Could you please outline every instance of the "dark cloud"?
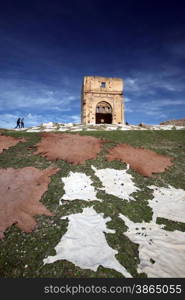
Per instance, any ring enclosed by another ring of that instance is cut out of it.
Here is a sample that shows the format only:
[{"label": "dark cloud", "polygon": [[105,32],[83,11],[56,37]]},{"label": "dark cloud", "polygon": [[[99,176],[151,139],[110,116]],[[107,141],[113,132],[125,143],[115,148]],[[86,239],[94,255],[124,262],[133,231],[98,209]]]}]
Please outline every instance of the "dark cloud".
[{"label": "dark cloud", "polygon": [[185,44],[185,24],[183,2],[179,1],[174,2],[160,1],[101,1],[93,0],[85,1],[33,0],[29,2],[21,1],[8,1],[1,3],[0,20],[0,34],[1,38],[0,59],[0,102],[1,126],[14,115],[21,114],[28,117],[29,125],[38,122],[55,121],[68,122],[79,119],[80,109],[80,94],[82,79],[84,75],[97,75],[111,77],[120,77],[125,79],[126,113],[129,122],[137,123],[142,121],[152,123],[160,122],[167,118],[178,118],[182,117],[184,110]]}]

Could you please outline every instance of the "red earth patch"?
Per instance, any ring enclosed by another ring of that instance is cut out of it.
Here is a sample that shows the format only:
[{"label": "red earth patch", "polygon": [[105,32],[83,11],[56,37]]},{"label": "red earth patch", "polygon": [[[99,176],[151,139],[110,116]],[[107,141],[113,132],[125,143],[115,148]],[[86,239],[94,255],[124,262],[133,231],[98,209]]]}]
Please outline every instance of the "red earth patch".
[{"label": "red earth patch", "polygon": [[16,145],[16,144],[20,142],[24,142],[27,140],[23,138],[19,138],[19,139],[14,137],[2,135],[0,135],[0,155],[3,151],[4,150]]},{"label": "red earth patch", "polygon": [[47,191],[50,180],[51,182],[50,176],[57,173],[59,169],[53,168],[48,168],[44,170],[40,170],[33,167],[24,167],[26,168],[16,169],[11,168],[5,169],[0,169],[0,183],[1,181],[0,190],[0,239],[4,237],[4,231],[12,225],[15,224],[17,227],[26,232],[32,232],[36,227],[36,222],[33,216],[38,215],[44,215],[51,216],[55,215],[52,213],[39,201],[43,195]]},{"label": "red earth patch", "polygon": [[164,172],[166,168],[173,165],[172,161],[174,158],[161,155],[153,151],[147,149],[141,148],[134,148],[133,146],[126,144],[120,144],[114,147],[115,148],[110,149],[108,154],[106,157],[108,161],[117,160],[119,160],[130,165],[130,167],[142,175],[146,176],[151,177],[153,173],[159,173]]},{"label": "red earth patch", "polygon": [[39,154],[45,157],[49,160],[56,160],[60,159],[66,161],[75,165],[82,164],[87,160],[96,158],[97,154],[101,151],[101,147],[105,140],[98,139],[94,137],[88,136],[82,136],[78,134],[65,134],[47,133],[43,133],[41,142],[36,145],[38,149],[34,154]]}]

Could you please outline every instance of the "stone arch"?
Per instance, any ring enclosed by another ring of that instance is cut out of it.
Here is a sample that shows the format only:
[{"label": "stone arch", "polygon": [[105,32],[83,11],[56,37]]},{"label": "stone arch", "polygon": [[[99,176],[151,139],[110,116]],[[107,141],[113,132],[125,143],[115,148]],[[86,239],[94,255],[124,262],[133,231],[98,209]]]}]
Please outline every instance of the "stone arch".
[{"label": "stone arch", "polygon": [[112,124],[112,116],[113,110],[112,112],[112,107],[109,103],[105,101],[100,101],[102,102],[98,102],[96,106],[96,114],[95,112],[96,118],[96,124]]}]

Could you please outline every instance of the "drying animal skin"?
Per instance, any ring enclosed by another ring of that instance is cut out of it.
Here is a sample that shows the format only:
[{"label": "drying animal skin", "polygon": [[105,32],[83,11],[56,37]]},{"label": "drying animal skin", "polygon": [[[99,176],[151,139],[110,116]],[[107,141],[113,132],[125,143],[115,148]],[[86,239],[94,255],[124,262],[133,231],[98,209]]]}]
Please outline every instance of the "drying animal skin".
[{"label": "drying animal skin", "polygon": [[76,199],[88,201],[99,200],[101,199],[97,199],[95,187],[91,184],[93,183],[90,177],[83,173],[79,172],[70,172],[68,176],[66,177],[61,178],[61,179],[64,184],[64,188],[65,194],[61,197],[60,201],[60,205],[64,204],[62,200],[76,200]]},{"label": "drying animal skin", "polygon": [[115,231],[107,228],[106,223],[112,219],[110,217],[104,218],[103,214],[99,214],[91,207],[87,207],[89,208],[84,208],[82,213],[72,214],[66,217],[62,217],[62,219],[69,218],[69,223],[67,231],[62,237],[60,241],[55,248],[56,252],[56,256],[49,256],[44,259],[44,264],[48,264],[53,263],[56,261],[65,259],[69,261],[83,269],[90,269],[96,272],[100,265],[106,268],[110,268],[115,270],[121,273],[126,277],[132,277],[132,275],[128,272],[124,266],[122,266],[116,258],[117,251],[111,248],[108,244],[106,240],[104,232],[109,233],[115,233]]},{"label": "drying animal skin", "polygon": [[44,170],[40,170],[36,168],[32,167],[24,167],[26,168],[15,169],[11,168],[5,169],[0,169],[0,183],[1,181],[0,190],[0,238],[4,238],[4,231],[12,225],[15,224],[17,227],[26,232],[31,232],[36,226],[36,222],[34,218],[35,215],[41,215],[54,216],[40,201],[41,198],[46,191],[51,180],[50,177],[51,175],[56,174],[59,169],[53,168],[48,168]]},{"label": "drying animal skin", "polygon": [[27,141],[23,138],[19,138],[19,139],[14,137],[2,135],[0,133],[0,155],[3,151],[4,150],[16,145],[16,144],[20,142],[24,142]]},{"label": "drying animal skin", "polygon": [[97,188],[100,190],[104,190],[107,194],[111,194],[124,200],[130,201],[131,200],[135,200],[133,196],[131,196],[131,194],[139,190],[140,190],[134,183],[132,175],[127,172],[129,169],[129,165],[127,165],[127,169],[125,170],[117,170],[109,168],[101,169],[97,169],[93,166],[90,167],[94,170],[95,174],[100,180],[103,186],[103,188]]},{"label": "drying animal skin", "polygon": [[137,269],[138,273],[146,273],[148,277],[153,278],[185,278],[185,233],[177,230],[173,231],[168,231],[163,229],[164,225],[160,225],[153,222],[148,223],[144,222],[140,223],[136,223],[132,222],[129,218],[121,214],[119,216],[125,223],[128,228],[123,234],[127,236],[130,240],[138,245],[139,256],[140,262]]},{"label": "drying animal skin", "polygon": [[119,160],[130,165],[130,167],[134,169],[134,170],[142,175],[146,176],[151,177],[153,173],[159,173],[164,172],[166,168],[170,167],[173,163],[172,162],[173,158],[159,154],[153,151],[147,149],[141,148],[135,148],[132,146],[128,144],[120,144],[114,147],[115,148],[110,149],[108,154],[106,157],[108,161],[117,160]]},{"label": "drying animal skin", "polygon": [[152,208],[153,212],[153,221],[156,222],[157,217],[162,218],[166,218],[166,219],[178,222],[184,222],[185,224],[185,190],[181,189],[177,189],[173,187],[170,185],[167,187],[160,187],[152,185],[147,187],[153,190],[153,194],[154,198],[152,200],[148,200],[149,206]]},{"label": "drying animal skin", "polygon": [[101,146],[105,141],[94,137],[86,136],[81,136],[78,134],[65,134],[47,133],[43,133],[41,142],[37,144],[37,151],[33,154],[39,154],[45,157],[49,160],[60,160],[58,159],[64,160],[75,165],[82,164],[87,160],[91,159],[95,159],[97,155],[101,150]]}]

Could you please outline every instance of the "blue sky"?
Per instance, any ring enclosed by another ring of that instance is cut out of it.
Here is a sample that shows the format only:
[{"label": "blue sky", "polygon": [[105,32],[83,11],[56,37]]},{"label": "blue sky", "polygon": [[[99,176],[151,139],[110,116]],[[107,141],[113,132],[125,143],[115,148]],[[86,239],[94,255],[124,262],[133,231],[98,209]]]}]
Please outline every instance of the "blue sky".
[{"label": "blue sky", "polygon": [[76,123],[80,122],[80,95],[83,76],[92,75],[111,77],[121,77],[124,81],[124,92],[126,111],[126,118],[129,123],[136,124],[142,122],[150,124],[158,124],[164,120],[185,118],[185,23],[183,1],[170,2],[166,1],[134,1],[130,0],[120,1],[89,0],[67,1],[54,0],[11,1],[7,1],[1,4],[0,17],[0,36],[1,40],[0,55],[0,127],[8,128],[15,127],[17,117],[25,117],[25,127],[37,125],[50,121],[64,123],[71,122]]}]

